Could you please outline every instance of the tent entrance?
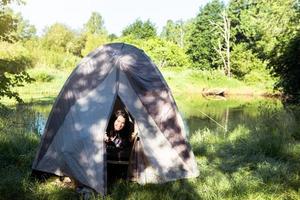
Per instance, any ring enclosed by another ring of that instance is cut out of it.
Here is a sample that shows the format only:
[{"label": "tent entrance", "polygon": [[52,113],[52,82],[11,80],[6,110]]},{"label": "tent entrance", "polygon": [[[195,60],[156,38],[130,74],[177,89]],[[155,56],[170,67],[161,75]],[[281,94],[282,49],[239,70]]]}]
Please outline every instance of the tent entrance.
[{"label": "tent entrance", "polygon": [[130,162],[130,156],[132,152],[134,142],[137,135],[135,129],[135,121],[132,115],[128,111],[128,110],[119,97],[117,96],[110,118],[109,122],[107,127],[106,134],[110,134],[110,133],[114,126],[115,118],[116,120],[115,114],[117,111],[122,110],[126,112],[128,116],[128,120],[125,126],[125,131],[120,133],[119,138],[120,136],[121,142],[126,145],[120,147],[116,147],[114,143],[110,146],[106,141],[106,155],[107,177],[107,181],[109,185],[119,179],[124,179],[124,180],[128,179],[128,170]]}]

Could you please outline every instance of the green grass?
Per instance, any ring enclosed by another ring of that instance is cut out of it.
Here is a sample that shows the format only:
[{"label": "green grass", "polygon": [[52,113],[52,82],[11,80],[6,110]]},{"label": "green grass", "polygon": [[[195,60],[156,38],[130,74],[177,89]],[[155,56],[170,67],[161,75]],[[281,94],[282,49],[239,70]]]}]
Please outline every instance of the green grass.
[{"label": "green grass", "polygon": [[211,89],[217,89],[224,90],[227,94],[232,95],[253,95],[272,94],[273,83],[272,81],[264,82],[260,82],[248,84],[246,82],[238,80],[234,78],[229,78],[224,76],[221,71],[204,71],[192,69],[176,68],[162,68],[161,71],[164,77],[175,95],[176,96],[180,96],[188,94],[200,94],[204,91]]},{"label": "green grass", "polygon": [[[26,84],[22,87],[18,87],[13,90],[17,92],[19,93],[21,98],[26,102],[46,100],[52,99],[56,97],[67,79],[71,72],[70,70],[68,71],[59,70],[54,68],[50,68],[45,66],[42,66],[31,69],[28,70],[29,75],[37,80],[31,83],[27,84]],[[0,103],[7,105],[13,105],[17,102],[13,99],[5,98],[0,99]]]}]

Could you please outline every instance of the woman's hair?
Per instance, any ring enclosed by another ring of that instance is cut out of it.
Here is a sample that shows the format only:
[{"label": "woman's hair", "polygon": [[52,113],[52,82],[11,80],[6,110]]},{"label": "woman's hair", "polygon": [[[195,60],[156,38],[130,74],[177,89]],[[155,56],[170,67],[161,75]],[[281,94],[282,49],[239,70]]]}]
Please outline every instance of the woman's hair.
[{"label": "woman's hair", "polygon": [[113,136],[117,133],[114,130],[114,123],[116,119],[120,116],[124,117],[125,118],[125,122],[124,126],[122,130],[120,130],[120,137],[129,137],[129,117],[126,111],[119,109],[120,110],[116,110],[111,117],[107,128],[107,132],[108,136]]}]

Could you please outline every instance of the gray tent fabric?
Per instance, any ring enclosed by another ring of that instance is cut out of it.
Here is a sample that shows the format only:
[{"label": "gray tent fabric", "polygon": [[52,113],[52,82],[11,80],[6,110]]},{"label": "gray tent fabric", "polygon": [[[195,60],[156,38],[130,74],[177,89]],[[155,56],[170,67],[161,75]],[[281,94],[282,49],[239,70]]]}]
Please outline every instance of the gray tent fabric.
[{"label": "gray tent fabric", "polygon": [[130,179],[141,184],[152,183],[161,183],[183,178],[197,177],[199,173],[195,159],[187,140],[183,121],[170,90],[161,74],[153,62],[142,50],[130,45],[122,43],[111,43],[98,48],[83,59],[74,70],[64,85],[54,104],[45,127],[38,152],[32,166],[34,170],[51,173],[61,176],[69,176],[103,194],[106,194],[106,153],[104,139],[104,135],[117,98],[121,100],[135,121],[139,138],[132,150],[129,169],[131,170]]}]

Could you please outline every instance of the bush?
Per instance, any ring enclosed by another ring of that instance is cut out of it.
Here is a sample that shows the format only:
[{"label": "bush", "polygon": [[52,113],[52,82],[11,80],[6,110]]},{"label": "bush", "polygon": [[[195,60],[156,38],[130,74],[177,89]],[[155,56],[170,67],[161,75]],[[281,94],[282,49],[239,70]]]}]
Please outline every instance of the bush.
[{"label": "bush", "polygon": [[256,54],[254,54],[251,50],[247,49],[246,45],[242,43],[235,46],[234,46],[232,51],[231,54],[231,71],[234,76],[242,80],[244,79],[247,74],[254,70],[259,71],[261,77],[262,76],[266,76],[270,73],[266,70],[267,63],[259,59]]},{"label": "bush", "polygon": [[68,53],[63,53],[50,50],[46,50],[39,47],[35,49],[34,49],[32,53],[34,58],[34,62],[36,67],[40,65],[46,66],[59,69],[67,69],[74,68],[81,58],[73,55],[74,54]]},{"label": "bush", "polygon": [[49,82],[54,79],[54,76],[49,74],[45,72],[40,72],[42,73],[39,73],[33,76],[34,79],[39,82]]}]

